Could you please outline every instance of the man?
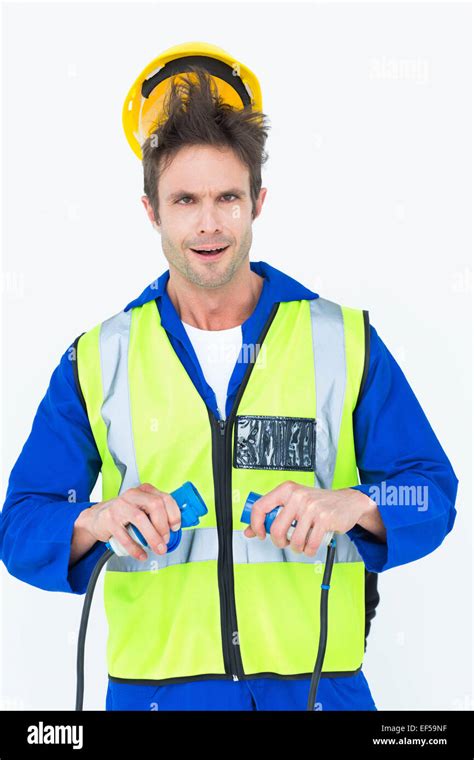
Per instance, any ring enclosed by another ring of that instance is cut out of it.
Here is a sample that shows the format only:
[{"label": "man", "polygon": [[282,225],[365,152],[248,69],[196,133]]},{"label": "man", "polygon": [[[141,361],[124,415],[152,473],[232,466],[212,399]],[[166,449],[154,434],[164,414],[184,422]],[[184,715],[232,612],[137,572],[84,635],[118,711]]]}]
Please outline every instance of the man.
[{"label": "man", "polygon": [[[112,535],[129,551],[129,557],[112,557],[107,564],[104,588],[109,629],[107,709],[278,709],[305,710],[319,627],[320,569],[326,558],[325,531],[336,534],[338,551],[331,582],[327,649],[316,704],[323,710],[376,710],[361,664],[371,619],[377,606],[376,574],[425,556],[439,546],[454,524],[457,477],[401,370],[367,318],[368,313],[331,303],[265,262],[249,262],[253,221],[261,212],[267,189],[260,187],[266,126],[247,110],[226,110],[216,97],[206,72],[196,67],[196,78],[170,87],[166,120],[144,144],[145,210],[159,234],[169,269],[117,314],[78,337],[62,357],[39,408],[31,432],[11,473],[0,529],[1,556],[10,574],[41,588],[83,594],[93,568]],[[180,527],[180,511],[170,492],[189,478],[198,489],[210,510],[197,528],[184,531],[180,549],[167,553],[170,531]],[[260,493],[247,529],[238,520],[250,490]],[[128,536],[125,525],[136,524],[150,545],[146,552]],[[101,470],[104,499],[96,504],[87,500]],[[267,536],[263,524],[266,512],[283,505]]]}]

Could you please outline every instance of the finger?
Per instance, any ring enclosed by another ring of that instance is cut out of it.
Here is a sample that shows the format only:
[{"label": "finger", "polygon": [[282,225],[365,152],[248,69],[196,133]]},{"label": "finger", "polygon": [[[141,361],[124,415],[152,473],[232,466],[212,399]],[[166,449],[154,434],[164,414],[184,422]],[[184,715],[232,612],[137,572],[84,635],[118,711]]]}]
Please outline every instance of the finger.
[{"label": "finger", "polygon": [[271,512],[276,506],[288,506],[289,501],[295,490],[299,486],[293,481],[286,481],[256,500],[252,506],[251,515],[251,526],[253,530],[260,538],[264,539],[266,533],[264,525],[264,521],[267,513]]},{"label": "finger", "polygon": [[266,512],[264,508],[260,503],[262,500],[262,498],[256,500],[252,506],[250,518],[250,527],[254,535],[258,536],[260,539],[264,539],[266,534],[266,530],[264,525],[264,521],[266,516]]},{"label": "finger", "polygon": [[270,529],[270,533],[273,543],[280,548],[284,548],[289,545],[291,536],[294,529],[292,525],[296,517],[296,507],[292,505],[287,505],[282,508],[275,519]]},{"label": "finger", "polygon": [[168,544],[170,537],[170,527],[168,521],[168,515],[166,510],[164,501],[161,494],[153,495],[153,502],[148,505],[141,506],[142,511],[146,514],[154,527],[157,533],[162,536],[165,543]]},{"label": "finger", "polygon": [[181,525],[181,512],[177,502],[171,494],[164,492],[163,491],[162,496],[166,510],[168,523],[172,531],[176,531],[180,529]]},{"label": "finger", "polygon": [[114,529],[111,537],[114,537],[124,548],[129,554],[137,559],[144,560],[148,557],[144,549],[134,540],[130,536],[123,526],[117,525]]},{"label": "finger", "polygon": [[245,530],[244,531],[244,535],[246,535],[248,537],[255,537],[256,535],[254,531],[252,530],[251,526],[247,526]]},{"label": "finger", "polygon": [[312,527],[316,518],[315,511],[311,509],[307,509],[302,515],[298,517],[298,522],[291,536],[290,543],[290,548],[294,551],[298,553],[302,552],[305,546],[308,534]]},{"label": "finger", "polygon": [[166,542],[162,533],[156,530],[147,513],[138,507],[135,508],[130,517],[130,522],[138,528],[143,535],[150,547],[155,553],[163,554],[167,551]]},{"label": "finger", "polygon": [[[172,495],[166,492],[160,490],[148,483],[143,483],[137,489],[137,502],[149,515],[158,532],[165,536],[167,544],[169,540],[169,530],[177,531],[181,526],[181,513],[178,504]],[[146,494],[146,498],[140,502],[141,498],[139,494]]]},{"label": "finger", "polygon": [[[151,494],[136,488],[126,490],[121,496],[129,507],[133,507],[133,512],[128,514],[127,521],[131,522],[140,529],[153,551],[160,553],[164,553],[163,548],[157,548],[161,545],[166,545],[169,541],[169,530],[168,518],[161,492]],[[141,511],[141,515],[136,513],[137,508]],[[130,517],[131,513],[135,517]]]},{"label": "finger", "polygon": [[305,546],[303,552],[308,556],[314,556],[318,551],[325,533],[325,529],[319,525],[314,524],[308,533]]}]

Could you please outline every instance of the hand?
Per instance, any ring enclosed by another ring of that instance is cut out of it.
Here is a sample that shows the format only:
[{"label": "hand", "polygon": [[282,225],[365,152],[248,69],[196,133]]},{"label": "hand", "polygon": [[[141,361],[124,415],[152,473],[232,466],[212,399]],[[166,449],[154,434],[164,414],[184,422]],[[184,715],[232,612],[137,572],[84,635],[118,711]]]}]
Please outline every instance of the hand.
[{"label": "hand", "polygon": [[[266,538],[264,522],[266,514],[279,505],[284,506],[271,526],[270,535],[274,544],[281,549],[290,546],[294,552],[303,552],[308,556],[315,556],[325,532],[345,533],[352,528],[363,518],[377,507],[376,503],[360,491],[351,488],[337,489],[323,489],[304,486],[293,481],[287,480],[254,502],[251,515],[251,523],[244,531],[244,535],[250,538],[257,535],[261,540]],[[286,534],[294,519],[298,522],[289,541]]]},{"label": "hand", "polygon": [[149,483],[145,483],[125,491],[118,497],[92,506],[82,512],[79,527],[85,528],[96,540],[107,541],[113,536],[134,558],[145,560],[147,555],[143,548],[131,538],[125,527],[130,522],[139,529],[154,552],[161,554],[166,553],[171,530],[176,531],[181,527],[181,515],[177,502],[170,494],[159,490]]}]

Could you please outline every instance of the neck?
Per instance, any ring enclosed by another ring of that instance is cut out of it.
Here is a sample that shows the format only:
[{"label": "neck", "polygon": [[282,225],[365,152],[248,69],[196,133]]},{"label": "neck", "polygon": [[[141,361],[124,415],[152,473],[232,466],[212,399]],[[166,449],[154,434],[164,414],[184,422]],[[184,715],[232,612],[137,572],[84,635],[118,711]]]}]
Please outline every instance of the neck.
[{"label": "neck", "polygon": [[239,268],[232,280],[219,288],[209,289],[197,286],[186,279],[174,268],[170,268],[170,275],[167,285],[167,292],[181,320],[188,324],[203,330],[224,330],[240,325],[252,314],[259,299],[264,280],[247,266]]}]

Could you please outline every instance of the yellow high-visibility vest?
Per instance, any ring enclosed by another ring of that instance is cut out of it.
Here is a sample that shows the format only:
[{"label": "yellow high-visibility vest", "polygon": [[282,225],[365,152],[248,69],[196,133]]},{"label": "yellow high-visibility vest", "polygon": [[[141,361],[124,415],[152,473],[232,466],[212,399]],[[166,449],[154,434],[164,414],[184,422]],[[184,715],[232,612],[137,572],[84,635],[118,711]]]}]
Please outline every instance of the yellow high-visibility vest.
[{"label": "yellow high-visibility vest", "polygon": [[[161,556],[148,549],[148,560],[114,556],[107,562],[104,580],[104,602],[108,625],[107,664],[111,680],[156,683],[206,677],[236,679],[259,676],[310,677],[318,648],[320,595],[326,552],[322,545],[314,557],[275,547],[269,534],[264,541],[243,536],[242,509],[250,490],[263,495],[287,479],[314,488],[344,488],[359,484],[354,442],[352,416],[367,373],[368,313],[321,298],[275,303],[256,346],[243,346],[238,360],[249,362],[230,415],[226,420],[217,420],[202,399],[169,341],[155,300],[116,314],[81,335],[77,343],[77,373],[92,431],[102,460],[102,500],[108,500],[145,481],[169,493],[189,479],[198,489],[209,510],[197,526],[183,529],[182,540],[176,550]],[[352,675],[360,670],[364,655],[365,621],[365,564],[348,534],[336,534],[336,551],[328,602],[328,636],[322,676]]]}]

